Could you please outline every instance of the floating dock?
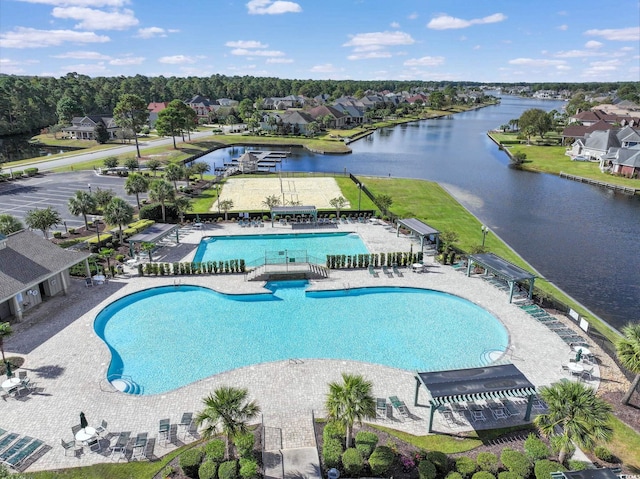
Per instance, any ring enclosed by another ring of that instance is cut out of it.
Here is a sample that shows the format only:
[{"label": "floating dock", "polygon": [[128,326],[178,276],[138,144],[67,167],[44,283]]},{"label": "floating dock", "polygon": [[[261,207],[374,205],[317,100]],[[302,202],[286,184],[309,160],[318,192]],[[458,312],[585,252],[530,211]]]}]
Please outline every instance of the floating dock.
[{"label": "floating dock", "polygon": [[640,194],[640,189],[618,185],[578,176],[560,172],[560,177],[580,182],[585,183],[612,190],[616,192],[621,192],[625,194],[632,195]]}]

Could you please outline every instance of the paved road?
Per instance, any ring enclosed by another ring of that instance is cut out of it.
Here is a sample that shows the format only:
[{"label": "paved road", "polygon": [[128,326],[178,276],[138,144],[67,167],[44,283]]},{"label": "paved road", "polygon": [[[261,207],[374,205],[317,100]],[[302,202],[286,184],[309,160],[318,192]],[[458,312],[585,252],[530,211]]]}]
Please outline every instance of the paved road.
[{"label": "paved road", "polygon": [[[136,203],[135,196],[129,196],[124,192],[124,177],[98,175],[91,171],[76,171],[78,172],[45,174],[30,178],[9,182],[0,182],[0,212],[4,214],[10,214],[23,221],[28,211],[34,209],[41,209],[51,206],[60,214],[67,228],[77,228],[85,225],[82,216],[73,216],[69,211],[67,205],[69,199],[79,190],[96,192],[97,188],[113,190],[116,196],[123,198],[135,207]],[[52,228],[52,230],[65,231],[64,223]],[[141,195],[141,200],[147,196]]]},{"label": "paved road", "polygon": [[[24,164],[20,165],[20,168],[25,168],[29,166],[35,166],[41,171],[75,164],[129,153],[135,154],[136,150],[135,144],[131,144],[89,153],[75,152],[71,152],[60,158],[45,161],[39,160],[32,163]],[[164,146],[173,144],[173,138],[165,138],[148,142],[140,142],[139,144],[141,149],[148,147]],[[191,133],[191,139],[197,139],[212,135],[210,131],[204,132]],[[176,137],[176,143],[181,143],[181,138]]]}]

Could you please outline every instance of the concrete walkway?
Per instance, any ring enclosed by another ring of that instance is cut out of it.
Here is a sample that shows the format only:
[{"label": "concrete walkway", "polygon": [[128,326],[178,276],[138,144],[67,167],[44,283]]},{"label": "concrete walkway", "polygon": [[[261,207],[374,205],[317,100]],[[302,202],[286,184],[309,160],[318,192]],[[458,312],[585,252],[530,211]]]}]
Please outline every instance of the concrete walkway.
[{"label": "concrete walkway", "polygon": [[[173,425],[179,421],[183,412],[196,412],[202,409],[202,398],[221,385],[246,387],[262,408],[266,425],[283,429],[281,449],[290,458],[285,470],[316,478],[317,461],[303,450],[315,447],[297,421],[309,424],[312,410],[316,417],[322,417],[328,382],[339,381],[342,372],[362,375],[373,382],[375,397],[397,396],[405,401],[411,413],[411,419],[403,422],[391,415],[381,424],[417,435],[426,434],[429,408],[414,407],[415,380],[412,371],[400,370],[380,365],[336,359],[304,360],[298,363],[282,361],[249,366],[215,375],[166,393],[149,396],[132,396],[115,391],[104,377],[112,357],[109,350],[92,328],[96,314],[116,299],[140,290],[161,285],[174,285],[174,277],[130,277],[115,279],[104,285],[86,289],[81,281],[74,281],[68,296],[53,298],[42,304],[22,323],[15,326],[15,334],[4,341],[7,356],[24,356],[23,367],[38,385],[38,392],[0,403],[0,428],[44,440],[52,449],[27,469],[38,470],[77,466],[109,461],[109,440],[101,440],[102,452],[65,457],[59,440],[71,440],[71,427],[79,422],[79,411],[85,412],[91,426],[107,419],[111,433],[123,431],[147,432],[151,438],[157,437],[158,421],[169,417]],[[561,367],[571,355],[569,347],[555,334],[508,301],[507,295],[476,277],[467,277],[449,267],[432,263],[427,274],[418,274],[406,269],[403,277],[371,277],[366,270],[333,270],[329,279],[310,283],[313,289],[342,289],[346,283],[351,287],[378,285],[411,286],[439,290],[463,297],[485,308],[503,323],[509,333],[510,351],[501,359],[511,361],[537,386],[547,385],[569,376]],[[371,252],[410,251],[410,239],[397,236],[380,225],[347,224],[337,230],[358,232]],[[253,234],[253,229],[217,224],[189,232],[181,241],[182,245],[157,252],[166,261],[173,261],[176,253],[190,260],[201,237],[214,234]],[[246,282],[243,275],[181,277],[181,283],[205,286],[224,293],[249,293],[263,291],[261,283]],[[151,457],[160,457],[184,443],[174,435],[166,447],[153,440],[149,451]],[[435,432],[456,433],[436,414]],[[276,232],[291,233],[289,228],[260,228],[260,234]],[[421,390],[419,402],[426,403],[426,394]],[[488,422],[480,427],[494,427],[495,423]],[[311,342],[317,338],[300,338]]]}]

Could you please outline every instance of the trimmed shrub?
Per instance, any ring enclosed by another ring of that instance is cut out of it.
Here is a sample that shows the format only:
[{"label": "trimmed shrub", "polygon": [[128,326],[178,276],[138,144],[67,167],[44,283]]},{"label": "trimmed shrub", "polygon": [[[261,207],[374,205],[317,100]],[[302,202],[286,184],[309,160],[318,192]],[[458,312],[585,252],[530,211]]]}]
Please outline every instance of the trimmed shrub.
[{"label": "trimmed shrub", "polygon": [[476,460],[478,466],[480,470],[492,473],[492,475],[496,474],[498,470],[498,459],[496,455],[492,453],[488,452],[482,452],[477,455]]},{"label": "trimmed shrub", "polygon": [[343,452],[342,442],[339,440],[334,438],[330,438],[323,441],[323,458],[326,469],[334,468],[338,468],[340,465],[341,456]]},{"label": "trimmed shrub", "polygon": [[35,176],[38,172],[38,168],[30,167],[32,168],[26,168],[24,171],[25,174],[29,177]]},{"label": "trimmed shrub", "polygon": [[376,446],[379,440],[378,436],[374,433],[366,431],[360,431],[356,434],[355,441],[355,447],[361,454],[364,459],[368,459],[372,453]]},{"label": "trimmed shrub", "polygon": [[490,472],[486,471],[480,471],[473,474],[472,479],[496,479],[495,475]]},{"label": "trimmed shrub", "polygon": [[506,468],[510,471],[515,473],[524,478],[528,477],[531,471],[531,463],[526,455],[517,451],[513,450],[509,448],[505,448],[502,452],[500,458],[503,465]]},{"label": "trimmed shrub", "polygon": [[247,458],[241,458],[239,461],[239,467],[240,465],[239,472],[240,476],[244,479],[252,479],[258,477],[258,465],[256,460]]},{"label": "trimmed shrub", "polygon": [[203,447],[203,451],[207,458],[211,460],[219,463],[223,461],[225,456],[226,445],[224,441],[220,439],[214,439],[208,443]]},{"label": "trimmed shrub", "polygon": [[449,470],[449,460],[448,456],[444,453],[440,451],[429,451],[426,455],[426,459],[427,459],[434,464],[437,470],[441,474],[446,474]]},{"label": "trimmed shrub", "polygon": [[345,426],[341,423],[336,421],[329,421],[325,426],[323,432],[323,438],[326,442],[327,439],[336,439],[341,441],[345,438],[346,430]]},{"label": "trimmed shrub", "polygon": [[615,457],[606,447],[602,446],[597,446],[594,450],[594,455],[599,459],[605,462],[611,463],[616,462],[616,458]]},{"label": "trimmed shrub", "polygon": [[525,453],[531,461],[536,461],[542,459],[549,459],[550,451],[547,445],[539,438],[535,434],[530,434],[527,438],[524,443],[524,447]]},{"label": "trimmed shrub", "polygon": [[551,479],[551,473],[560,471],[563,472],[567,470],[563,465],[557,462],[544,459],[536,461],[534,468],[534,471],[536,479]]},{"label": "trimmed shrub", "polygon": [[255,442],[255,438],[253,433],[247,432],[248,433],[238,435],[234,439],[234,443],[236,447],[238,454],[243,458],[251,458],[253,455],[253,450]]},{"label": "trimmed shrub", "polygon": [[578,471],[585,470],[589,468],[589,464],[585,462],[572,459],[568,461],[568,469],[571,471]]},{"label": "trimmed shrub", "polygon": [[357,476],[362,470],[364,466],[364,462],[363,458],[361,454],[357,449],[353,448],[347,448],[342,455],[342,464],[345,471],[349,476]]},{"label": "trimmed shrub", "polygon": [[227,461],[221,463],[218,468],[218,479],[237,479],[237,465],[236,461]]},{"label": "trimmed shrub", "polygon": [[216,476],[218,465],[219,464],[211,460],[206,460],[200,464],[198,471],[198,475],[199,479],[216,479]]},{"label": "trimmed shrub", "polygon": [[445,479],[463,479],[463,476],[459,473],[455,471],[453,471],[448,473]]},{"label": "trimmed shrub", "polygon": [[393,463],[395,458],[395,454],[393,452],[389,447],[385,446],[377,446],[374,451],[371,455],[369,459],[369,463],[371,470],[372,474],[376,476],[380,476],[386,473]]},{"label": "trimmed shrub", "polygon": [[475,473],[477,469],[477,465],[473,459],[468,457],[458,457],[455,461],[455,465],[456,471],[464,477],[468,477]]},{"label": "trimmed shrub", "polygon": [[61,239],[62,237],[62,232],[58,231],[54,231],[53,233],[53,237],[57,239]]},{"label": "trimmed shrub", "polygon": [[191,478],[198,478],[198,473],[203,454],[201,450],[196,448],[194,448],[186,451],[181,454],[179,460],[179,464],[182,470],[185,475]]},{"label": "trimmed shrub", "polygon": [[503,471],[498,474],[498,479],[525,479],[513,472],[509,471]]},{"label": "trimmed shrub", "polygon": [[436,467],[433,463],[428,460],[422,460],[418,465],[419,479],[435,479],[437,475]]}]

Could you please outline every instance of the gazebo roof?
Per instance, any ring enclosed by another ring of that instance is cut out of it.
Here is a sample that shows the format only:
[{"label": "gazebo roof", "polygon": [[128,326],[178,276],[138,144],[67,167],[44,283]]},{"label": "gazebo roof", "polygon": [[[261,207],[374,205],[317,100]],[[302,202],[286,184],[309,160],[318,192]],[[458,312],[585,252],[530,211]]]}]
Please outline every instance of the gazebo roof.
[{"label": "gazebo roof", "polygon": [[504,364],[475,368],[417,373],[416,379],[427,389],[431,398],[430,403],[434,406],[439,406],[443,404],[470,401],[475,401],[508,397],[521,397],[535,394],[535,387],[514,364]]},{"label": "gazebo roof", "polygon": [[142,232],[132,236],[128,239],[129,243],[141,243],[146,242],[153,243],[168,235],[179,228],[179,225],[173,224],[168,224],[156,223],[143,230]]},{"label": "gazebo roof", "polygon": [[578,471],[572,471],[562,472],[562,475],[567,479],[618,479],[618,476],[609,468],[601,468],[597,469],[589,469]]},{"label": "gazebo roof", "polygon": [[413,231],[417,234],[421,236],[425,236],[435,234],[435,235],[439,234],[439,231],[426,224],[419,220],[415,218],[409,218],[407,219],[402,219],[398,220],[398,223]]},{"label": "gazebo roof", "polygon": [[481,265],[491,270],[508,281],[517,281],[535,279],[535,275],[523,269],[492,253],[487,253],[483,254],[476,254],[469,257],[473,262]]}]

